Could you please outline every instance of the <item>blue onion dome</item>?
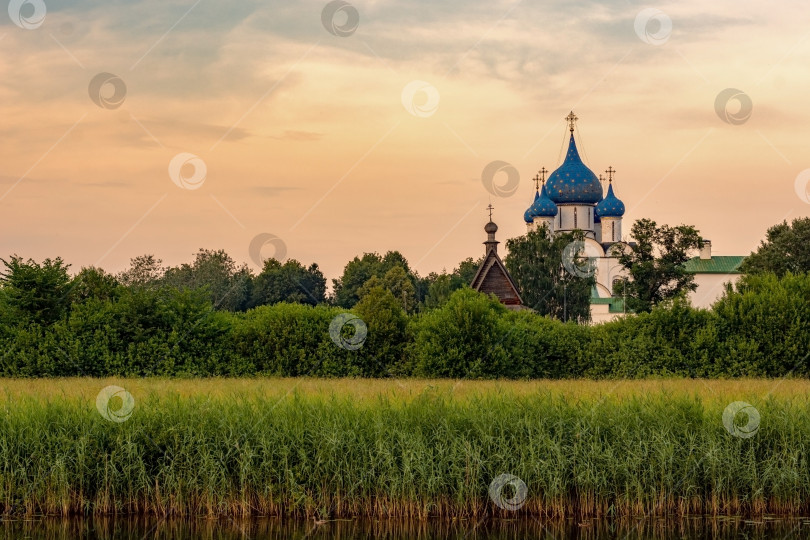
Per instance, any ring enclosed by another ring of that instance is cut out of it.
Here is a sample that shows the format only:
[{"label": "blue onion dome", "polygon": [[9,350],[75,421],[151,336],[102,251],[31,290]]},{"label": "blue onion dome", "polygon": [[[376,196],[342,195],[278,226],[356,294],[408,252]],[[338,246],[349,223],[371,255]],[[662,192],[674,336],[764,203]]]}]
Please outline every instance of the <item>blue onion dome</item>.
[{"label": "blue onion dome", "polygon": [[601,184],[596,176],[582,161],[577,150],[574,137],[572,132],[570,139],[568,150],[563,164],[549,176],[547,184],[549,198],[555,203],[569,203],[592,204],[599,202],[603,194]]},{"label": "blue onion dome", "polygon": [[558,214],[558,210],[557,206],[548,195],[545,183],[544,182],[539,197],[535,199],[535,201],[530,209],[533,216],[538,217],[553,217]]},{"label": "blue onion dome", "polygon": [[613,192],[612,183],[609,186],[606,197],[596,205],[595,213],[601,218],[606,217],[621,217],[625,212],[625,207],[622,201],[617,198]]},{"label": "blue onion dome", "polygon": [[536,194],[533,201],[533,204],[525,211],[524,216],[524,221],[527,223],[532,223],[533,221],[534,215],[531,213],[533,208],[534,202],[536,202],[540,197],[539,191],[536,191]]}]

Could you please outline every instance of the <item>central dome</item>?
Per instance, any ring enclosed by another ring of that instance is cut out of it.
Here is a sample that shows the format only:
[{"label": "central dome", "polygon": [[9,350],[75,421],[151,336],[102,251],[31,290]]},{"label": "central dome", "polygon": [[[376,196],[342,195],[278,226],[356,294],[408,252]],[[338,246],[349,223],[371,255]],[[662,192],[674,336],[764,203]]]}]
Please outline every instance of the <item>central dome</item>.
[{"label": "central dome", "polygon": [[570,137],[569,147],[563,164],[550,175],[546,185],[548,196],[554,203],[585,204],[594,204],[600,201],[603,196],[602,186],[595,174],[582,162],[577,150],[573,134]]}]

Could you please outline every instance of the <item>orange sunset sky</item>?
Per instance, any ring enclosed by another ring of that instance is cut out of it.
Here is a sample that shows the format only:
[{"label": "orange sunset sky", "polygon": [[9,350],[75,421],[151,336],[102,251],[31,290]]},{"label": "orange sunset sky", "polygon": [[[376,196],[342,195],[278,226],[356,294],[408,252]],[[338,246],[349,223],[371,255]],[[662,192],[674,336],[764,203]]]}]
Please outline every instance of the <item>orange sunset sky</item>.
[{"label": "orange sunset sky", "polygon": [[[117,273],[135,256],[150,252],[172,266],[190,260],[198,248],[222,248],[257,270],[248,253],[251,239],[264,232],[282,239],[288,257],[319,264],[328,278],[338,277],[347,260],[368,251],[400,250],[420,274],[451,269],[463,258],[482,255],[487,204],[492,203],[500,241],[525,233],[522,215],[533,199],[535,171],[560,165],[566,115],[572,108],[578,116],[580,154],[597,175],[613,165],[616,194],[626,203],[625,235],[633,221],[646,216],[664,224],[693,224],[712,242],[715,255],[749,254],[771,224],[810,214],[801,173],[810,168],[810,5],[806,2],[519,2],[355,1],[339,4],[316,1],[11,1],[0,19],[0,254],[39,259],[60,256],[78,269],[93,264]],[[481,170],[495,159],[512,164],[521,176],[516,193],[498,197],[484,189]],[[179,170],[187,178],[204,162],[205,177],[187,190],[173,183],[168,164],[181,152],[199,157]],[[730,87],[743,93],[717,112],[716,96]],[[413,81],[425,81],[412,95],[402,91]]]}]

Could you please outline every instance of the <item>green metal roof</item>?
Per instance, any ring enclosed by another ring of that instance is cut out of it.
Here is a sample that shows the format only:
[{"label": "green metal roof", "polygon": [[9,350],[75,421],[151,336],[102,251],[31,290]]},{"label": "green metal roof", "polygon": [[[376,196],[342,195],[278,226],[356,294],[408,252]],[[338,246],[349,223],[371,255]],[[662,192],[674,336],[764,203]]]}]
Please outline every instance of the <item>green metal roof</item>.
[{"label": "green metal roof", "polygon": [[609,305],[609,313],[620,313],[624,311],[623,298],[613,297],[607,297],[601,298],[595,297],[591,297],[590,302],[592,304]]},{"label": "green metal roof", "polygon": [[693,273],[720,274],[740,274],[739,267],[746,256],[712,256],[711,259],[701,259],[697,256],[687,261],[684,266],[688,272]]}]

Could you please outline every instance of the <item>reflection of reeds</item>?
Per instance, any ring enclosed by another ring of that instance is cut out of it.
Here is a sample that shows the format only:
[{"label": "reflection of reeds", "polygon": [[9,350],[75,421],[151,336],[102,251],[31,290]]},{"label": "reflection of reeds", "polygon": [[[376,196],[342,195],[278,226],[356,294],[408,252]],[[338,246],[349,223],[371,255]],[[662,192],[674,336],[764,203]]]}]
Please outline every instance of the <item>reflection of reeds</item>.
[{"label": "reflection of reeds", "polygon": [[809,526],[799,520],[763,520],[752,523],[737,519],[708,518],[591,520],[586,523],[569,520],[539,520],[535,519],[475,521],[469,520],[338,520],[316,527],[304,520],[258,519],[199,519],[111,518],[96,517],[92,519],[39,519],[6,522],[0,530],[0,538],[28,538],[32,540],[65,540],[73,538],[179,540],[194,538],[205,538],[221,540],[311,538],[347,539],[382,538],[390,540],[422,539],[465,540],[518,540],[526,538],[577,538],[583,540],[602,540],[617,538],[628,540],[654,539],[659,540],[673,540],[714,538],[720,540],[744,538],[751,540],[769,540],[805,537]]},{"label": "reflection of reeds", "polygon": [[[576,391],[511,393],[509,384],[485,387],[499,391],[469,392],[470,382],[463,398],[435,388],[411,394],[407,399],[386,395],[373,399],[295,391],[288,395],[251,390],[249,381],[219,381],[234,388],[230,395],[221,388],[210,397],[193,392],[158,391],[143,396],[134,380],[116,383],[131,387],[137,405],[132,416],[120,425],[105,421],[95,409],[94,396],[86,396],[81,389],[48,396],[9,391],[0,414],[0,505],[5,513],[46,514],[133,514],[232,516],[269,515],[329,519],[345,516],[482,519],[490,516],[507,518],[529,514],[543,519],[654,515],[798,515],[810,511],[810,402],[796,392],[764,400],[731,391],[703,398],[687,390],[576,397]],[[517,475],[529,486],[526,504],[515,514],[497,509],[486,496],[490,481],[502,472]],[[744,398],[760,410],[762,422],[758,433],[748,440],[730,436],[720,420],[725,405]],[[194,380],[177,383],[193,388]],[[106,383],[93,381],[98,390]]]}]

